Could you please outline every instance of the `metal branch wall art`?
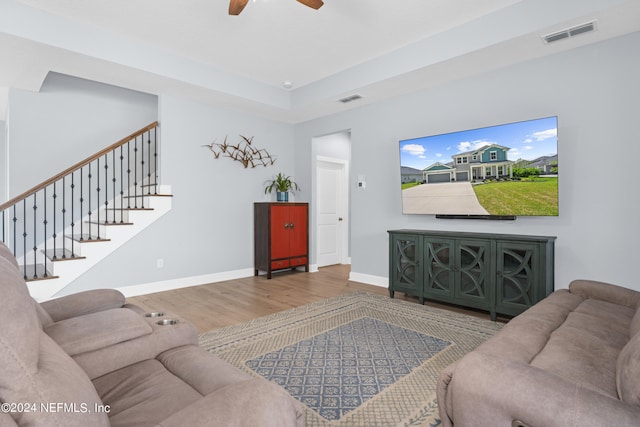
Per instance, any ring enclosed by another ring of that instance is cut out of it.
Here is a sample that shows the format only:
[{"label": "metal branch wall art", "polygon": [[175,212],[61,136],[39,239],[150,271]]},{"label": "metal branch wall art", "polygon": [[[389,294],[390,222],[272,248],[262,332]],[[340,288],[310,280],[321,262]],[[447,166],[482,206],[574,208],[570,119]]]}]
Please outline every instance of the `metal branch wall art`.
[{"label": "metal branch wall art", "polygon": [[221,155],[242,163],[245,168],[252,167],[273,165],[276,160],[266,149],[261,149],[255,148],[252,144],[253,136],[248,138],[240,134],[241,140],[235,145],[227,142],[227,135],[222,144],[214,142],[208,145],[203,145],[203,147],[208,147],[216,159]]}]

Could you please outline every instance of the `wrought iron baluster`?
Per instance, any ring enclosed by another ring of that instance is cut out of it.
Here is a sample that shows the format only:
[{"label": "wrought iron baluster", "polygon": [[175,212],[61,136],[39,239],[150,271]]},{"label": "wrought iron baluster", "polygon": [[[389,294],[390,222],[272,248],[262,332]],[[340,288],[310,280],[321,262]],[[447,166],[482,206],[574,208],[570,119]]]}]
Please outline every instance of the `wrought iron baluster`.
[{"label": "wrought iron baluster", "polygon": [[88,240],[92,240],[92,228],[91,223],[92,211],[91,196],[93,189],[92,191],[91,179],[92,181],[91,164],[93,163],[89,163],[88,168],[88,193],[87,191],[88,197],[88,227],[87,225],[88,231]]},{"label": "wrought iron baluster", "polygon": [[138,139],[137,136],[134,140],[134,207],[138,209],[137,200],[138,179],[137,164],[137,150],[138,152],[137,141]]},{"label": "wrought iron baluster", "polygon": [[33,255],[34,265],[33,270],[34,268],[34,278],[38,278],[37,271],[37,192],[33,194]]},{"label": "wrought iron baluster", "polygon": [[[75,226],[75,180],[74,178],[75,172],[72,172],[71,175],[71,187],[70,185],[71,191],[71,234],[73,237]],[[71,255],[70,253],[71,258],[75,258],[75,243],[73,239],[71,239]],[[64,229],[63,232],[63,241],[67,241],[64,235]]]},{"label": "wrought iron baluster", "polygon": [[[83,216],[84,194],[84,190],[83,192],[84,184],[83,186],[84,178],[84,167],[80,167],[80,213],[79,217],[80,221],[80,239],[78,240],[82,241],[83,239]],[[74,236],[72,234],[72,241]]]},{"label": "wrought iron baluster", "polygon": [[154,127],[154,194],[158,194],[158,150],[157,131],[157,127]]},{"label": "wrought iron baluster", "polygon": [[97,158],[96,161],[96,214],[97,218],[96,222],[97,226],[97,239],[99,240],[101,239],[100,232],[100,190],[101,192],[100,185],[100,158]]},{"label": "wrought iron baluster", "polygon": [[116,199],[116,169],[115,150],[113,150],[112,153],[112,189],[113,211],[113,221],[114,225],[117,221],[116,220],[116,205],[115,207]]},{"label": "wrought iron baluster", "polygon": [[121,144],[120,149],[120,223],[125,222],[123,221],[124,205],[124,190],[123,186],[124,181],[123,168],[124,168],[123,161],[124,160],[123,153],[123,147]]},{"label": "wrought iron baluster", "polygon": [[27,217],[26,212],[26,199],[24,199],[23,202],[23,257],[23,269],[25,281],[27,278],[27,268],[26,261],[27,257],[26,252],[27,243],[26,220]]},{"label": "wrought iron baluster", "polygon": [[62,258],[65,259],[66,257],[66,240],[64,237],[64,231],[66,227],[67,222],[66,221],[66,177],[62,177],[62,182],[62,224],[61,228],[63,237],[62,240]]},{"label": "wrought iron baluster", "polygon": [[53,213],[54,211],[53,218],[53,248],[54,254],[53,259],[57,259],[57,212],[56,208],[57,194],[56,185],[57,187],[57,182],[53,182],[53,193],[52,197],[53,201]]},{"label": "wrought iron baluster", "polygon": [[109,223],[108,218],[108,204],[109,206],[108,191],[109,187],[108,182],[108,168],[109,170],[108,161],[108,154],[105,154],[104,159],[104,170],[105,174],[104,185],[104,199],[105,215],[105,219],[104,224],[106,225]]},{"label": "wrought iron baluster", "polygon": [[13,246],[13,254],[17,259],[17,222],[18,220],[17,215],[16,204],[14,204],[13,207],[13,242],[12,240]]},{"label": "wrought iron baluster", "polygon": [[148,133],[148,137],[147,142],[148,145],[147,154],[148,159],[147,164],[147,186],[148,190],[147,194],[150,195],[151,193],[151,184],[152,186],[151,177],[151,132],[149,129]]},{"label": "wrought iron baluster", "polygon": [[48,277],[47,270],[47,259],[48,261],[47,252],[47,196],[47,190],[46,186],[43,190],[44,217],[43,221],[44,231],[44,239],[43,237],[44,245],[44,277]]},{"label": "wrought iron baluster", "polygon": [[131,202],[131,170],[130,163],[131,155],[130,142],[131,141],[127,142],[127,208],[130,209],[131,207],[130,200]]}]

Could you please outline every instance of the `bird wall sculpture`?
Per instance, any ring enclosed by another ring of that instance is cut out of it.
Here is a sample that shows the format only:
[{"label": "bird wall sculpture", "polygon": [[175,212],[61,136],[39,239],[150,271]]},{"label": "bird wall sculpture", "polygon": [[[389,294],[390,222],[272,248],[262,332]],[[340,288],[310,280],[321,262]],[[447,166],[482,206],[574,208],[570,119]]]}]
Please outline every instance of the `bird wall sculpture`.
[{"label": "bird wall sculpture", "polygon": [[253,136],[249,138],[240,134],[240,141],[235,145],[228,142],[227,136],[225,136],[223,143],[216,143],[214,139],[213,143],[202,146],[208,148],[217,160],[221,156],[228,157],[243,164],[244,168],[262,166],[266,167],[275,163],[276,159],[265,148],[260,149],[253,146]]}]

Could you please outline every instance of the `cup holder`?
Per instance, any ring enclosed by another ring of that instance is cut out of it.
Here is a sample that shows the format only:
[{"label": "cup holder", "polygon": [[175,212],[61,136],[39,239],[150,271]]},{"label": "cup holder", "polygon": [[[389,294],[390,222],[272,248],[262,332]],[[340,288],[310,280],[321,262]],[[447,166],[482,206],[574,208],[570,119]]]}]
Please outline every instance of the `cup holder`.
[{"label": "cup holder", "polygon": [[158,325],[164,326],[167,325],[174,325],[179,323],[179,320],[173,319],[164,319],[157,322],[155,323]]},{"label": "cup holder", "polygon": [[165,313],[163,312],[150,312],[143,315],[146,317],[152,318],[155,317],[161,317],[165,315]]}]

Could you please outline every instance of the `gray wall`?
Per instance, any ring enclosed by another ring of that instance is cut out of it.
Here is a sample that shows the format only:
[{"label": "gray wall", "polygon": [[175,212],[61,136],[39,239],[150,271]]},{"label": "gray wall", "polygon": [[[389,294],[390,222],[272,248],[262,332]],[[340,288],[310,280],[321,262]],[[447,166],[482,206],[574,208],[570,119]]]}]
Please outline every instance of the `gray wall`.
[{"label": "gray wall", "polygon": [[[398,228],[413,228],[549,235],[557,236],[556,251],[556,288],[566,287],[570,280],[579,277],[610,281],[640,290],[640,283],[633,267],[637,257],[636,238],[640,237],[638,176],[634,167],[626,167],[623,158],[638,158],[640,154],[640,129],[637,124],[640,113],[640,56],[632,53],[640,51],[640,32],[628,36],[442,85],[438,87],[296,126],[296,165],[306,165],[312,156],[312,138],[343,129],[351,129],[351,256],[353,273],[388,277],[388,242],[386,230]],[[560,217],[519,218],[515,221],[441,220],[431,216],[409,216],[401,214],[401,205],[398,140],[547,116],[558,115],[560,213]],[[304,186],[312,181],[313,168],[300,166],[297,177]],[[367,189],[356,189],[357,175],[367,175]]]},{"label": "gray wall", "polygon": [[39,93],[12,89],[9,94],[9,126],[8,139],[11,170],[9,184],[10,197],[14,197],[137,130],[156,120],[158,116],[158,102],[155,96],[51,72],[45,80]]},{"label": "gray wall", "polygon": [[[293,165],[293,126],[236,112],[207,106],[169,97],[160,97],[161,169],[163,183],[171,186],[173,195],[172,210],[98,265],[65,288],[61,294],[102,286],[125,286],[253,268],[253,202],[275,200],[275,195],[264,195],[265,182],[279,172],[291,175],[297,181]],[[236,143],[241,135],[253,138],[253,146],[266,149],[278,158],[274,165],[268,167],[244,168],[241,163],[222,157],[215,159],[210,151],[202,146],[215,140],[221,144],[227,134],[229,142]],[[307,201],[303,185],[292,200]],[[157,270],[155,261],[161,257],[165,267]]]},{"label": "gray wall", "polygon": [[[582,277],[615,282],[640,291],[640,286],[632,268],[640,226],[637,219],[640,202],[636,172],[618,159],[640,157],[640,130],[636,124],[640,113],[640,56],[632,54],[640,49],[640,34],[636,34],[446,84],[431,89],[294,126],[168,97],[160,99],[162,180],[173,187],[173,210],[66,289],[65,293],[101,286],[122,286],[252,268],[253,262],[252,203],[269,199],[263,193],[263,182],[279,171],[292,175],[302,188],[295,200],[313,202],[311,190],[314,177],[313,138],[349,129],[351,133],[351,246],[352,272],[382,278],[388,277],[387,229],[412,228],[557,235],[556,287],[566,287],[570,279]],[[401,212],[398,140],[551,115],[559,116],[560,216],[556,218],[518,218],[515,222],[440,220],[430,216],[404,216]],[[44,108],[51,94],[44,91],[42,99],[34,94],[10,94],[11,136],[13,132],[14,109],[20,111],[21,132],[28,133],[28,125],[43,120],[48,124],[36,135],[38,143],[26,139],[23,153],[37,149],[53,153],[48,133],[55,127],[56,103]],[[201,145],[240,134],[255,136],[254,143],[278,156],[275,167],[248,169],[228,159],[215,159]],[[29,187],[14,165],[23,165],[22,158],[11,158],[12,180],[22,177],[19,184]],[[93,98],[82,91],[65,94],[64,99]],[[356,189],[356,176],[367,175],[367,188]],[[111,88],[96,98],[110,99],[118,89]],[[137,123],[133,128],[118,133],[116,139],[142,126]],[[164,258],[164,269],[156,269],[157,258]],[[312,249],[315,239],[315,220],[312,216]],[[83,143],[75,143],[80,151],[87,149]],[[62,137],[56,143],[68,143]]]},{"label": "gray wall", "polygon": [[7,160],[6,127],[6,121],[0,121],[0,201],[4,201],[7,200],[6,192],[8,165]]}]

